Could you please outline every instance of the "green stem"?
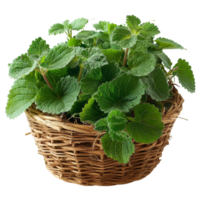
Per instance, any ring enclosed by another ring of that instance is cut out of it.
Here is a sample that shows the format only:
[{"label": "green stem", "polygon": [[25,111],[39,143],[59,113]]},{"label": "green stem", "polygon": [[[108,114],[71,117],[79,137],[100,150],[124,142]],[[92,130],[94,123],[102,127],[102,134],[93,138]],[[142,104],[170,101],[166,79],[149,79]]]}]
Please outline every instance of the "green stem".
[{"label": "green stem", "polygon": [[81,64],[80,65],[80,70],[78,78],[78,81],[82,80],[81,79],[84,66]]},{"label": "green stem", "polygon": [[170,76],[173,75],[173,71],[174,73],[177,69],[178,71],[178,67],[176,67],[172,69],[166,74],[166,76]]},{"label": "green stem", "polygon": [[42,74],[43,77],[45,81],[49,87],[50,89],[54,90],[54,88],[52,87],[45,74]]},{"label": "green stem", "polygon": [[131,117],[128,117],[127,115],[126,119],[132,122],[135,122],[136,121],[135,118]]},{"label": "green stem", "polygon": [[128,52],[129,49],[127,47],[125,54],[123,63],[123,67],[127,66],[126,65],[127,56]]}]

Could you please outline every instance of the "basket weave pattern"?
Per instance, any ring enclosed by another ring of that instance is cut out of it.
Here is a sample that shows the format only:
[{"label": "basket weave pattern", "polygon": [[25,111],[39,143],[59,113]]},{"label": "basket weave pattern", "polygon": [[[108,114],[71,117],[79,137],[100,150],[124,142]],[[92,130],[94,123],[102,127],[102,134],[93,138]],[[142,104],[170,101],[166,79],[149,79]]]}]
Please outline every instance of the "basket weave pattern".
[{"label": "basket weave pattern", "polygon": [[174,96],[174,100],[171,100],[172,106],[166,113],[163,109],[162,116],[163,114],[162,121],[164,122],[165,126],[162,136],[158,140],[151,144],[145,144],[133,142],[135,143],[135,153],[132,155],[128,164],[120,164],[112,159],[107,157],[104,152],[100,141],[102,133],[95,131],[91,125],[85,125],[73,123],[70,122],[57,116],[49,115],[38,110],[33,106],[26,110],[26,115],[30,125],[31,131],[39,150],[39,154],[43,156],[44,158],[47,169],[55,176],[64,181],[84,185],[98,185],[105,186],[129,183],[143,178],[150,174],[160,161],[163,149],[169,142],[170,133],[174,123],[182,110],[183,99],[175,88],[173,90]]}]

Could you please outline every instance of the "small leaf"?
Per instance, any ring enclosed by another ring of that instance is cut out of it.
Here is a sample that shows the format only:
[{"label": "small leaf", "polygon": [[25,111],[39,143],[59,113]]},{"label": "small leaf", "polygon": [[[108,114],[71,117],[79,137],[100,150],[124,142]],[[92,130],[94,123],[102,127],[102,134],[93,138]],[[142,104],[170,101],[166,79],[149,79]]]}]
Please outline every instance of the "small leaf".
[{"label": "small leaf", "polygon": [[26,55],[28,54],[24,54],[15,59],[11,65],[10,64],[9,71],[9,76],[12,78],[16,79],[20,78],[25,75],[27,75],[34,70],[37,66],[37,62],[32,60],[33,59],[28,59],[30,58]]},{"label": "small leaf", "polygon": [[107,31],[107,27],[109,23],[109,22],[104,21],[100,21],[98,24],[94,24],[93,26],[96,30]]},{"label": "small leaf", "polygon": [[96,92],[99,86],[106,82],[112,81],[114,79],[120,74],[120,68],[119,70],[118,64],[113,61],[107,65],[105,65],[100,68],[91,69],[89,73],[81,80],[81,86],[83,90],[83,93],[90,94],[92,94]]},{"label": "small leaf", "polygon": [[165,75],[162,69],[158,67],[147,77],[143,78],[142,80],[147,86],[146,93],[151,96],[152,99],[159,101],[163,101],[169,98],[170,93],[168,92],[170,91],[166,76]]},{"label": "small leaf", "polygon": [[41,88],[36,97],[36,102],[37,108],[45,112],[53,114],[58,114],[69,111],[72,107],[77,98],[78,95],[80,91],[80,87],[78,81],[73,77],[67,76],[67,77],[60,78],[62,79],[56,84],[55,90],[50,89],[48,86]]},{"label": "small leaf", "polygon": [[102,51],[109,61],[113,61],[113,60],[117,62],[118,64],[121,59],[122,55],[122,51],[121,51],[114,49],[108,49],[106,50],[102,50]]},{"label": "small leaf", "polygon": [[116,43],[122,47],[127,48],[133,47],[136,43],[137,39],[137,36],[133,35],[132,35],[131,31],[126,28],[120,27],[118,27],[113,31],[112,36],[112,42],[115,43]]},{"label": "small leaf", "polygon": [[186,49],[183,47],[179,44],[169,39],[165,38],[158,38],[155,40],[159,46],[159,48],[166,49]]},{"label": "small leaf", "polygon": [[140,32],[143,36],[147,37],[151,37],[156,35],[160,33],[159,29],[158,28],[155,24],[148,22],[141,25],[142,26],[142,30]]},{"label": "small leaf", "polygon": [[88,39],[88,37],[95,35],[96,32],[94,31],[83,31],[79,32],[76,36],[76,39],[80,39],[78,40],[84,39],[82,40]]},{"label": "small leaf", "polygon": [[159,53],[158,55],[161,59],[163,63],[166,68],[171,69],[172,63],[169,57],[163,52]]},{"label": "small leaf", "polygon": [[133,34],[136,33],[137,33],[138,27],[138,26],[141,22],[140,19],[133,15],[131,16],[127,16],[126,22],[129,28]]},{"label": "small leaf", "polygon": [[55,35],[63,33],[66,31],[63,25],[59,23],[52,25],[50,29],[49,30],[49,35]]},{"label": "small leaf", "polygon": [[147,143],[152,143],[158,139],[159,139],[163,132],[164,127],[164,123],[161,121],[162,119],[161,113],[159,111],[154,105],[146,104],[142,104],[140,105],[139,105],[134,108],[135,120],[134,122],[129,122],[129,123],[126,128],[128,132],[136,142],[144,143],[149,144]]},{"label": "small leaf", "polygon": [[109,131],[108,122],[107,123],[107,118],[103,118],[101,119],[95,123],[95,130],[100,131]]},{"label": "small leaf", "polygon": [[145,91],[146,88],[139,78],[135,77],[130,74],[125,73],[120,76],[113,80],[113,81],[105,83],[100,86],[99,86],[97,94],[94,95],[94,97],[97,101],[103,111],[108,112],[112,111],[113,110],[118,109],[121,111],[127,112],[132,108],[141,102],[140,101],[140,100]]},{"label": "small leaf", "polygon": [[79,18],[70,23],[71,26],[73,30],[78,30],[76,31],[83,29],[88,22],[88,20],[84,18]]},{"label": "small leaf", "polygon": [[108,115],[106,114],[102,111],[100,109],[95,99],[93,98],[91,98],[85,106],[80,114],[80,118],[82,122],[88,122],[93,124],[95,123],[102,118],[106,117]]},{"label": "small leaf", "polygon": [[141,51],[146,53],[147,51],[147,45],[142,41],[138,40],[135,45],[131,48],[129,49],[129,53],[130,55],[131,51]]},{"label": "small leaf", "polygon": [[173,68],[178,67],[178,70],[175,71],[174,74],[175,75],[178,77],[179,81],[180,84],[186,89],[190,92],[193,93],[195,92],[195,80],[193,72],[190,65],[189,64],[189,63],[182,59],[179,59],[177,64]]},{"label": "small leaf", "polygon": [[82,112],[82,110],[88,101],[89,100],[80,100],[80,99],[76,101],[73,105],[70,111],[70,114],[75,114],[76,113],[77,114],[81,112]]},{"label": "small leaf", "polygon": [[112,33],[117,26],[116,24],[112,23],[108,23],[107,28],[108,29],[107,33],[110,34]]},{"label": "small leaf", "polygon": [[76,47],[81,45],[82,41],[75,38],[71,38],[70,40],[69,38],[68,45],[70,47]]},{"label": "small leaf", "polygon": [[120,163],[126,163],[129,161],[130,157],[135,151],[135,147],[130,137],[128,138],[123,138],[122,141],[116,140],[113,141],[110,136],[109,133],[106,133],[101,139],[102,145],[105,152],[107,156],[113,158],[113,160],[117,160]]}]

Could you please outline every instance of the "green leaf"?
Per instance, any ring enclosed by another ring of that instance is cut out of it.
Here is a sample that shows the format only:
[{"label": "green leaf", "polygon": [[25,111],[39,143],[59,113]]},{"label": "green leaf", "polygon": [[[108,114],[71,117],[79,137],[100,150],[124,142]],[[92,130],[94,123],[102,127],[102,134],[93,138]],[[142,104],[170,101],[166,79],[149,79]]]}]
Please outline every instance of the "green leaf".
[{"label": "green leaf", "polygon": [[141,51],[146,53],[147,51],[147,45],[142,41],[140,41],[138,40],[135,45],[131,48],[129,50],[129,56],[132,51],[134,52],[135,51]]},{"label": "green leaf", "polygon": [[80,46],[82,42],[82,41],[75,38],[71,38],[70,40],[69,38],[68,45],[69,47],[73,47]]},{"label": "green leaf", "polygon": [[149,144],[147,143],[152,143],[158,139],[159,139],[163,132],[164,127],[164,123],[161,121],[162,119],[161,113],[159,111],[154,105],[146,104],[142,104],[135,107],[134,110],[135,117],[134,122],[129,122],[129,123],[126,128],[128,132],[136,142],[144,143]]},{"label": "green leaf", "polygon": [[27,75],[34,70],[37,66],[37,62],[32,60],[33,59],[28,59],[30,58],[26,55],[28,54],[24,54],[15,59],[11,65],[10,64],[9,71],[9,76],[12,78],[16,79],[20,78],[25,75]]},{"label": "green leaf", "polygon": [[82,112],[82,110],[87,102],[89,101],[87,100],[80,100],[80,99],[76,101],[73,105],[70,111],[70,114],[75,114],[76,113],[77,114],[81,112]]},{"label": "green leaf", "polygon": [[63,25],[59,23],[52,25],[50,29],[49,30],[49,35],[55,35],[64,33],[66,31]]},{"label": "green leaf", "polygon": [[31,43],[29,50],[28,51],[28,55],[31,56],[31,57],[36,59],[41,58],[46,55],[48,54],[49,50],[49,45],[45,43],[47,42],[40,37],[38,38],[34,41],[32,41],[32,45]]},{"label": "green leaf", "polygon": [[108,124],[109,129],[114,132],[124,131],[122,130],[124,130],[127,123],[127,119],[125,118],[125,114],[120,111],[117,109],[113,110],[109,113],[109,114],[107,118]]},{"label": "green leaf", "polygon": [[141,25],[142,27],[142,29],[140,33],[144,36],[147,37],[151,37],[156,35],[160,33],[159,29],[158,28],[155,24],[148,22],[146,23],[145,23]]},{"label": "green leaf", "polygon": [[35,83],[37,83],[31,79],[29,81],[27,76],[26,79],[24,79],[22,78],[15,81],[13,86],[12,87],[8,96],[8,100],[7,104],[6,111],[7,116],[11,119],[13,119],[18,116],[22,113],[35,102],[35,98],[39,90]]},{"label": "green leaf", "polygon": [[168,92],[170,91],[166,76],[165,75],[163,71],[160,67],[158,67],[147,77],[145,77],[142,79],[145,84],[147,84],[147,86],[146,93],[151,96],[152,99],[159,101],[163,101],[169,98],[170,93]]},{"label": "green leaf", "polygon": [[133,47],[136,43],[137,39],[137,36],[133,35],[132,35],[131,31],[126,28],[120,27],[118,27],[113,31],[112,36],[112,42],[115,43],[116,43],[122,47],[127,48]]},{"label": "green leaf", "polygon": [[129,57],[128,65],[130,69],[131,67],[130,73],[134,75],[135,76],[145,76],[147,75],[155,69],[156,60],[154,56],[152,54],[146,53],[140,51],[136,51],[132,53],[130,59]]},{"label": "green leaf", "polygon": [[113,60],[117,62],[118,64],[121,59],[122,55],[122,51],[121,51],[114,49],[105,49],[107,50],[102,50],[102,51],[109,61],[113,61]]},{"label": "green leaf", "polygon": [[81,85],[83,92],[84,93],[88,94],[92,94],[96,92],[99,86],[106,82],[112,81],[114,79],[118,76],[119,76],[120,72],[120,68],[119,68],[117,63],[113,61],[107,65],[105,65],[100,68],[95,69],[91,69],[89,73],[81,80]]},{"label": "green leaf", "polygon": [[146,87],[145,86],[141,81],[140,79],[129,74],[124,73],[119,77],[110,82],[105,83],[101,85],[98,89],[98,93],[93,96],[95,97],[97,101],[103,111],[108,112],[109,112],[113,110],[118,109],[121,111],[127,112],[136,105],[140,103],[140,100],[145,91]]},{"label": "green leaf", "polygon": [[100,21],[98,24],[94,24],[93,26],[96,30],[107,31],[107,27],[109,23],[109,22],[104,21]]},{"label": "green leaf", "polygon": [[98,121],[98,120],[107,116],[107,114],[106,114],[102,111],[100,109],[97,103],[94,98],[91,98],[85,106],[80,114],[80,118],[82,122],[88,122],[93,124]]},{"label": "green leaf", "polygon": [[101,139],[102,145],[105,152],[107,156],[113,158],[113,160],[117,160],[120,163],[126,163],[129,161],[130,157],[135,151],[135,147],[131,139],[132,138],[123,138],[122,141],[116,140],[113,141],[110,136],[109,133],[106,133]]},{"label": "green leaf", "polygon": [[158,38],[154,41],[156,41],[159,47],[159,48],[166,49],[185,49],[185,48],[181,46],[181,45],[169,39],[165,38]]},{"label": "green leaf", "polygon": [[36,97],[36,102],[37,108],[45,112],[53,114],[58,114],[69,111],[76,100],[78,95],[80,91],[80,87],[78,81],[73,77],[67,76],[67,77],[60,78],[62,79],[56,84],[55,90],[50,89],[48,86],[41,88]]},{"label": "green leaf", "polygon": [[100,131],[109,131],[108,122],[107,123],[107,118],[103,118],[101,119],[95,123],[95,130]]},{"label": "green leaf", "polygon": [[71,48],[67,47],[63,45],[60,45],[53,47],[49,52],[48,56],[45,58],[45,62],[40,65],[45,68],[50,70],[59,69],[64,67],[71,62],[71,61],[75,56],[75,51]]},{"label": "green leaf", "polygon": [[83,40],[87,39],[91,36],[95,35],[96,32],[94,31],[83,31],[79,32],[76,36],[76,39],[80,39],[79,40],[83,39]]},{"label": "green leaf", "polygon": [[88,20],[84,18],[79,18],[70,23],[71,26],[73,30],[78,30],[76,31],[83,29],[88,22]]},{"label": "green leaf", "polygon": [[131,16],[127,16],[126,22],[129,28],[134,35],[136,32],[136,35],[138,30],[138,26],[141,22],[140,19],[133,15]]},{"label": "green leaf", "polygon": [[108,29],[107,32],[109,34],[111,34],[117,26],[116,24],[112,23],[108,23],[107,28]]},{"label": "green leaf", "polygon": [[71,27],[70,22],[69,20],[65,20],[63,23],[63,25],[66,31],[67,30],[72,29],[72,25]]},{"label": "green leaf", "polygon": [[79,54],[78,57],[82,58],[82,63],[84,66],[85,67],[89,69],[96,68],[98,68],[104,65],[108,64],[108,62],[105,55],[103,54],[99,48],[95,47],[92,48],[82,49]]},{"label": "green leaf", "polygon": [[169,57],[163,52],[161,53],[158,54],[158,55],[161,59],[163,63],[166,68],[171,69],[172,63]]},{"label": "green leaf", "polygon": [[173,68],[178,67],[178,70],[175,71],[174,74],[175,75],[178,77],[179,81],[180,84],[186,89],[190,92],[193,93],[195,92],[195,80],[193,72],[190,65],[189,64],[189,63],[182,59],[179,59],[177,63]]}]

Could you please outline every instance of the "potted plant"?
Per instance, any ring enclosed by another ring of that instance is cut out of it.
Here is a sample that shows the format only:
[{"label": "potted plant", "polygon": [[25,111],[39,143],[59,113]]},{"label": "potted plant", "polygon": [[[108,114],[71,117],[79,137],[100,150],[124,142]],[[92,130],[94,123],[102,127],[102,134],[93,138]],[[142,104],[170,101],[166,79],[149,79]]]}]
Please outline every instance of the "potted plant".
[{"label": "potted plant", "polygon": [[[8,117],[12,119],[25,112],[31,128],[31,132],[35,139],[40,154],[44,156],[47,169],[57,177],[65,181],[85,185],[109,185],[122,184],[142,179],[150,173],[159,162],[163,149],[168,143],[170,132],[174,123],[182,109],[183,99],[176,89],[174,79],[178,78],[180,84],[191,93],[195,92],[195,83],[194,76],[189,63],[180,58],[174,66],[163,50],[170,49],[184,49],[181,45],[169,39],[161,37],[154,37],[161,32],[156,25],[149,22],[143,23],[134,15],[126,17],[126,24],[118,25],[109,22],[103,21],[93,25],[96,30],[82,30],[89,21],[83,17],[71,22],[67,20],[62,23],[54,24],[49,30],[50,35],[66,33],[67,41],[50,48],[46,41],[40,37],[34,40],[26,53],[19,56],[9,65],[9,75],[16,80],[9,93],[6,111]],[[80,31],[74,36],[74,31]]]}]

